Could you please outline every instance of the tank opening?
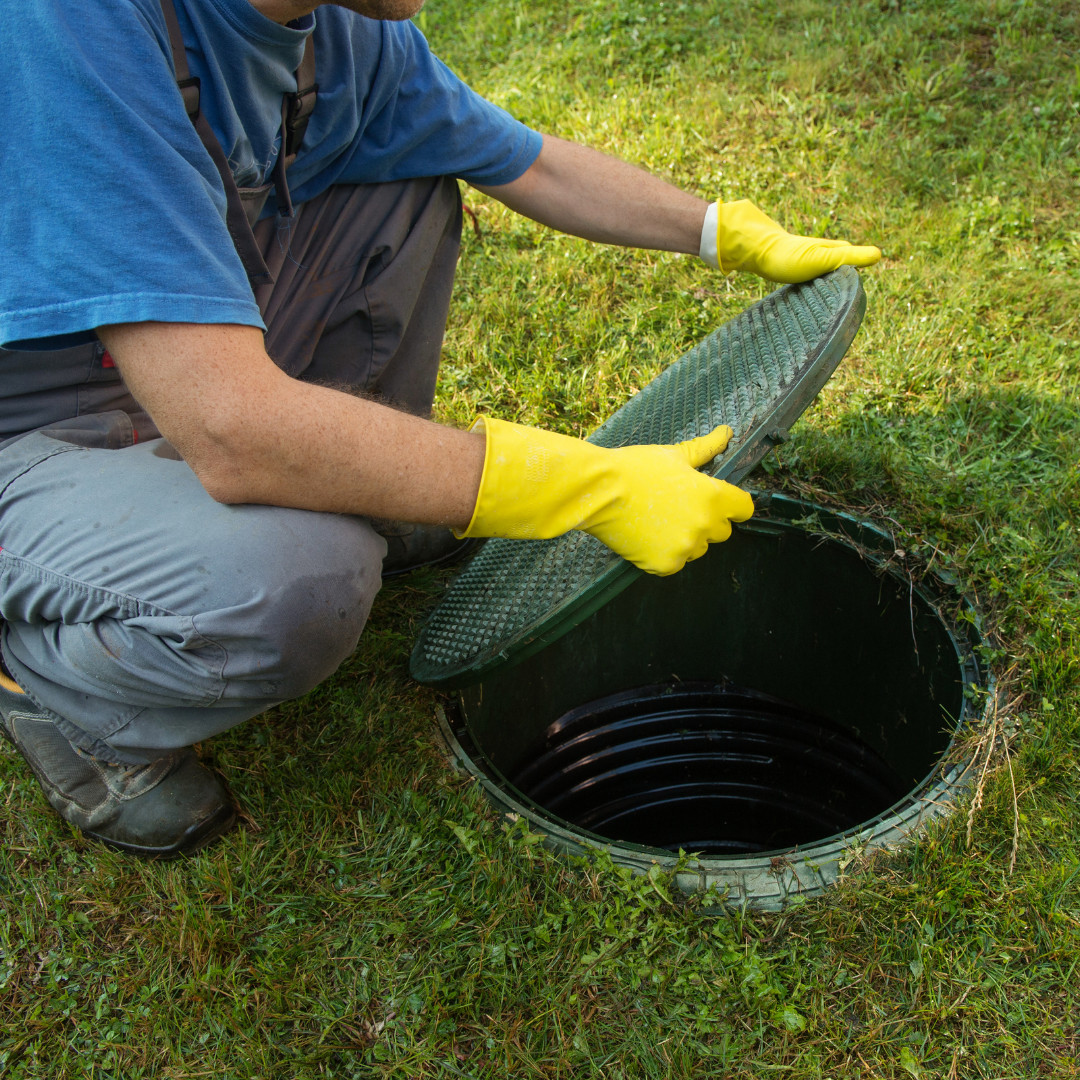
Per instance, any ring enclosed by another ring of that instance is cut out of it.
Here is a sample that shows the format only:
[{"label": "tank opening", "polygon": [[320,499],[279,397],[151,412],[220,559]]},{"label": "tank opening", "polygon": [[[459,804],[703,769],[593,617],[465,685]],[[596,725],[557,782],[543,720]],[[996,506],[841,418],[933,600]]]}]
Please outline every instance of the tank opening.
[{"label": "tank opening", "polygon": [[[947,759],[955,730],[974,717],[985,681],[974,651],[979,639],[971,611],[948,583],[930,574],[913,581],[890,536],[870,524],[777,494],[727,540],[670,578],[639,577],[558,635],[538,634],[525,657],[462,687],[450,730],[464,754],[511,803],[537,815],[569,849],[602,842],[633,865],[647,866],[680,850],[699,855],[719,881],[760,863],[767,878],[776,855],[806,858],[816,867],[829,864],[853,837],[888,836],[895,843],[919,822],[942,811],[938,778],[955,774]],[[754,892],[738,877],[740,896]]]},{"label": "tank opening", "polygon": [[774,697],[726,683],[698,682],[655,685],[615,694],[572,710],[551,724],[524,758],[526,764],[507,779],[532,802],[576,826],[612,840],[709,856],[749,854],[801,846],[855,827],[887,810],[904,796],[910,787],[879,753],[841,725]]}]

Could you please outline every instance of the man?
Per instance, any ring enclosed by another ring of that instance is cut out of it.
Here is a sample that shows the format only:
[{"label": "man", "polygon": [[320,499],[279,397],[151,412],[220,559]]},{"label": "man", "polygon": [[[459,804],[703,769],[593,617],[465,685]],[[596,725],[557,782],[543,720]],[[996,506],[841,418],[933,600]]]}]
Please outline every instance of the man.
[{"label": "man", "polygon": [[696,254],[722,270],[747,269],[774,280],[805,280],[843,263],[873,263],[878,249],[792,237],[747,202],[710,205],[618,160],[529,130],[473,93],[432,56],[410,17],[423,0],[86,0],[34,0],[0,10],[2,92],[12,124],[0,164],[5,202],[0,298],[0,610],[2,618],[1,728],[30,764],[55,809],[90,836],[136,854],[168,856],[199,847],[229,827],[234,812],[220,781],[199,763],[190,745],[314,687],[352,653],[383,575],[460,555],[464,537],[546,537],[584,528],[651,573],[673,573],[753,512],[747,494],[695,471],[726,446],[729,428],[676,447],[603,448],[488,418],[468,433],[428,421],[461,230],[458,177],[535,220],[593,241]]}]

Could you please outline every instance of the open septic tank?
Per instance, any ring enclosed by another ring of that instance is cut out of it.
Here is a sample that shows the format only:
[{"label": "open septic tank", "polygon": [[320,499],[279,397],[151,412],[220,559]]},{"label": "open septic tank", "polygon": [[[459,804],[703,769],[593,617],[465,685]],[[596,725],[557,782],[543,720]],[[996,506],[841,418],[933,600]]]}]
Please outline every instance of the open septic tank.
[{"label": "open septic tank", "polygon": [[[645,576],[584,532],[545,541],[490,540],[452,585],[422,632],[412,656],[412,674],[422,682],[455,691],[441,727],[457,763],[477,777],[497,807],[525,818],[552,846],[581,854],[599,846],[633,869],[674,868],[686,852],[678,882],[687,891],[715,885],[731,902],[776,908],[795,895],[813,895],[835,879],[846,852],[901,842],[918,825],[949,810],[965,780],[968,762],[955,749],[957,735],[987,702],[976,614],[948,583],[929,574],[914,582],[887,532],[867,522],[776,494],[757,497],[755,517],[672,578]],[[860,323],[866,302],[855,269],[844,268],[807,284],[782,288],[716,331],[636,396],[590,438],[604,446],[680,442],[728,422],[736,432],[727,451],[706,468],[711,475],[737,483],[787,432],[841,360]]]}]

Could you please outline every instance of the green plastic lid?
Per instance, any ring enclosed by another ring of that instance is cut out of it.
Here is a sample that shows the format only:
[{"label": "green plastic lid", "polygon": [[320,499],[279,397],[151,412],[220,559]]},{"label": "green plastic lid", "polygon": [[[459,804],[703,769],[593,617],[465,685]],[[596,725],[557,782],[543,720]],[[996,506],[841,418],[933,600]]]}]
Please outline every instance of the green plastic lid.
[{"label": "green plastic lid", "polygon": [[[710,334],[612,415],[587,441],[606,447],[674,443],[708,433],[719,424],[729,424],[735,433],[726,451],[702,470],[735,484],[787,435],[787,429],[806,410],[845,354],[865,314],[865,296],[855,268],[844,267],[805,284],[783,286]],[[642,573],[591,535],[575,531],[551,540],[490,539],[449,588],[422,631],[411,656],[411,673],[419,682],[440,687],[464,686],[477,681],[495,669],[524,659],[579,624]]]}]

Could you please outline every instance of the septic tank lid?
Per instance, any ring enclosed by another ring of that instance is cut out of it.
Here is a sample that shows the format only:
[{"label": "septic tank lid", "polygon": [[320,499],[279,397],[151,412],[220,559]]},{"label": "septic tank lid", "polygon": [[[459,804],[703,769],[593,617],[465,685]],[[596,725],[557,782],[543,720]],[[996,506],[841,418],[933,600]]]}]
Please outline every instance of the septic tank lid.
[{"label": "septic tank lid", "polygon": [[[856,269],[846,266],[812,281],[780,288],[719,328],[663,372],[599,427],[587,440],[604,448],[640,444],[670,444],[706,434],[721,423],[730,425],[735,433],[726,451],[702,470],[735,484],[787,435],[787,430],[808,407],[845,354],[861,322],[867,302]],[[435,686],[460,686],[475,682],[497,667],[518,662],[566,633],[630,584],[642,572],[585,532],[574,531],[552,540],[490,539],[454,582],[422,630],[411,657],[411,672],[418,681]]]}]

